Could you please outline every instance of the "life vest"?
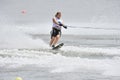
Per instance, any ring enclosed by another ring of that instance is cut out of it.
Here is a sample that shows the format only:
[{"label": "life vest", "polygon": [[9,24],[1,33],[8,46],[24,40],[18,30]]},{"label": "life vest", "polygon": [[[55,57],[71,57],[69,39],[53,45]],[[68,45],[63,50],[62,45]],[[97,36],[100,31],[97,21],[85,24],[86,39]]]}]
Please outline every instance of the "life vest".
[{"label": "life vest", "polygon": [[[57,23],[56,25],[53,21],[53,26],[52,27],[57,29],[60,30],[61,30],[61,25],[60,27]],[[63,23],[63,21],[62,20],[57,18],[58,17],[54,17],[55,21],[58,23]]]}]

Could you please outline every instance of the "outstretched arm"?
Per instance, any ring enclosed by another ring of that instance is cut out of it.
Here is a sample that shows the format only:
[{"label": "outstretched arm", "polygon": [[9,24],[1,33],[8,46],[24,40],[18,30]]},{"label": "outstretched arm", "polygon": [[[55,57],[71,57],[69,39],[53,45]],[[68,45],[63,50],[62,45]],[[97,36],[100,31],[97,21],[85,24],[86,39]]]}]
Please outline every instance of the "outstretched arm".
[{"label": "outstretched arm", "polygon": [[63,22],[59,25],[62,26],[66,29],[67,29],[67,28],[66,24],[65,26]]},{"label": "outstretched arm", "polygon": [[63,26],[66,30],[67,28],[68,27],[64,25],[62,21],[62,23],[58,22],[53,18],[53,22],[59,26]]},{"label": "outstretched arm", "polygon": [[63,23],[59,22],[59,26],[61,26],[65,28],[66,29],[67,29],[67,25],[66,27],[63,22],[61,22]]}]

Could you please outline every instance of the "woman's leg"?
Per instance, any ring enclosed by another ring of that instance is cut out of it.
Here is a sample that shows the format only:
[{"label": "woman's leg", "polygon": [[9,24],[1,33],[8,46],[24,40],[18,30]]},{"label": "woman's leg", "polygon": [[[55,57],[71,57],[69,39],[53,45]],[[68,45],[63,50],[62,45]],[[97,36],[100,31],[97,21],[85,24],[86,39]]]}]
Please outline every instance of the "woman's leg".
[{"label": "woman's leg", "polygon": [[57,45],[56,44],[60,38],[60,35],[57,35],[54,40],[53,43],[53,45]]},{"label": "woman's leg", "polygon": [[55,39],[55,37],[52,37],[50,41],[50,45],[51,47]]}]

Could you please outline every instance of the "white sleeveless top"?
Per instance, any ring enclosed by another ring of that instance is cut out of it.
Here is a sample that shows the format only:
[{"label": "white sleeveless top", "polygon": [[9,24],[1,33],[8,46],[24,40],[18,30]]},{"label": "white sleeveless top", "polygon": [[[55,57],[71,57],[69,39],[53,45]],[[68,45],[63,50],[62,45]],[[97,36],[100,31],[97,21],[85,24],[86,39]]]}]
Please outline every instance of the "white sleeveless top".
[{"label": "white sleeveless top", "polygon": [[[57,29],[60,30],[61,30],[61,26],[58,25],[53,22],[53,26],[52,27]],[[55,17],[53,18],[57,21],[55,22],[62,23],[64,22],[62,20]]]}]

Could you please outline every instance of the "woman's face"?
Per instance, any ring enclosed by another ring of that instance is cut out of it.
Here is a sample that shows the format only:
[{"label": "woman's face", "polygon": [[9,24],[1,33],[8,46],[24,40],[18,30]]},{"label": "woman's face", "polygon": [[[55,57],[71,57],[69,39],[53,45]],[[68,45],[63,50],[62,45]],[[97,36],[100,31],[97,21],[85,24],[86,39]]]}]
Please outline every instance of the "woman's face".
[{"label": "woman's face", "polygon": [[58,14],[57,17],[58,18],[60,19],[61,18],[61,14]]}]

